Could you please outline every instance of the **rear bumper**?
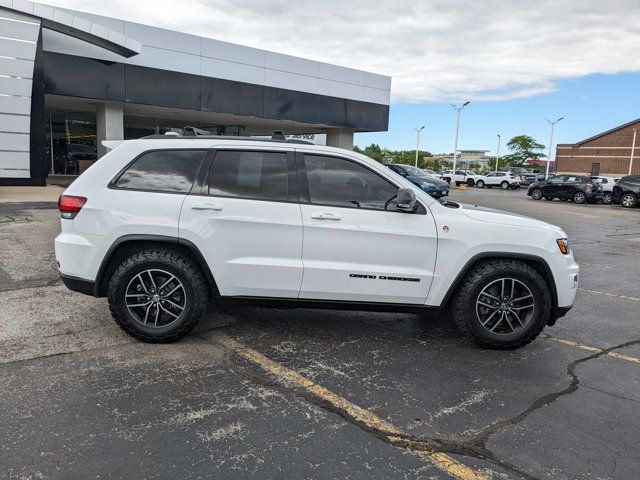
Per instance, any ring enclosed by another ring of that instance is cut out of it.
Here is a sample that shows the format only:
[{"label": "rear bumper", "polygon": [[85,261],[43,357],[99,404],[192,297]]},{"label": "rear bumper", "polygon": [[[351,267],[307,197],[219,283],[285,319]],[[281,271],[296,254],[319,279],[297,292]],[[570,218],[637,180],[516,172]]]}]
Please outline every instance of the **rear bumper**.
[{"label": "rear bumper", "polygon": [[64,285],[70,290],[81,293],[87,295],[94,296],[95,292],[95,283],[92,281],[62,274],[63,273],[59,273],[60,277]]},{"label": "rear bumper", "polygon": [[558,319],[563,317],[572,309],[573,305],[565,307],[555,307],[553,310],[548,322],[547,321],[547,325],[551,326],[555,325],[555,324]]}]

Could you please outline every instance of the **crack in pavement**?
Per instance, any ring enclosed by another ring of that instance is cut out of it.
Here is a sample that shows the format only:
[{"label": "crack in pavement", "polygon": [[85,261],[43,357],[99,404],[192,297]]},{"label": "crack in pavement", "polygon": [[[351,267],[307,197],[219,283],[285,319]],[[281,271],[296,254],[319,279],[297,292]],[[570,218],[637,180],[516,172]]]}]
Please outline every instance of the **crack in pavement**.
[{"label": "crack in pavement", "polygon": [[33,283],[32,284],[33,280],[26,280],[18,282],[14,282],[14,286],[7,288],[0,288],[0,293],[7,292],[29,289],[34,288],[38,288],[51,287],[56,286],[62,283],[60,278],[54,278],[40,283]]}]

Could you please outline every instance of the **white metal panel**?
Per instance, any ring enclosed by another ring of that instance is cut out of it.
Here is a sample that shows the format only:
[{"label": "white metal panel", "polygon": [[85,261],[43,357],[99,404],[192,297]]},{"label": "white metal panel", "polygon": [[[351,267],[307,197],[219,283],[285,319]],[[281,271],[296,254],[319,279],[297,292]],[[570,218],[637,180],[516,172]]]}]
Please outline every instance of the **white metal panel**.
[{"label": "white metal panel", "polygon": [[74,16],[70,13],[57,8],[54,11],[54,21],[60,23],[64,25],[71,26],[73,25],[73,20]]},{"label": "white metal panel", "polygon": [[[63,11],[75,16],[76,15],[91,21],[94,25],[97,24],[106,27],[110,30],[114,30],[123,34],[125,29],[124,27],[125,21],[115,18],[92,14],[59,7],[55,7],[55,11]],[[108,35],[104,35],[105,37]]]},{"label": "white metal panel", "polygon": [[36,48],[36,43],[0,38],[0,56],[11,57],[33,60],[35,58]]},{"label": "white metal panel", "polygon": [[30,157],[29,153],[25,152],[9,152],[0,150],[0,169],[24,169],[29,170],[30,166]]},{"label": "white metal panel", "polygon": [[280,88],[294,90],[311,93],[317,93],[318,89],[318,78],[279,71],[275,70],[267,69],[265,71],[265,85]]},{"label": "white metal panel", "polygon": [[6,38],[30,41],[36,41],[39,30],[39,23],[31,23],[22,21],[18,21],[6,18],[3,18],[3,12],[0,11],[0,28],[1,36]]},{"label": "white metal panel", "polygon": [[365,72],[345,67],[324,63],[319,63],[319,78],[329,80],[357,85],[363,85]]},{"label": "white metal panel", "polygon": [[26,134],[12,133],[4,133],[0,132],[0,150],[20,152],[29,152],[29,143],[30,135]]},{"label": "white metal panel", "polygon": [[319,71],[319,66],[318,62],[297,57],[271,52],[265,52],[265,67],[269,69],[279,70],[280,71],[315,77],[318,77]]},{"label": "white metal panel", "polygon": [[43,49],[46,51],[78,56],[103,60],[118,62],[122,62],[122,57],[115,53],[81,40],[61,33],[46,29],[43,29]]},{"label": "white metal panel", "polygon": [[231,61],[261,67],[265,67],[265,51],[258,49],[229,43],[206,38],[202,38],[202,55],[205,57]]},{"label": "white metal panel", "polygon": [[367,102],[388,105],[390,102],[390,92],[386,90],[381,90],[372,88],[364,87],[364,101]]},{"label": "white metal panel", "polygon": [[201,55],[201,38],[196,36],[174,31],[133,23],[125,22],[125,34],[139,41],[144,45],[196,55]]},{"label": "white metal panel", "polygon": [[82,18],[78,16],[74,16],[73,19],[73,27],[84,31],[89,32],[91,31],[92,22],[86,19]]},{"label": "white metal panel", "polygon": [[384,90],[391,90],[391,77],[386,76],[378,74],[368,72],[364,72],[364,86]]},{"label": "white metal panel", "polygon": [[364,86],[328,80],[320,78],[318,81],[318,94],[349,99],[362,101],[364,93],[363,91]]},{"label": "white metal panel", "polygon": [[30,116],[24,115],[12,115],[0,114],[0,132],[7,132],[30,133]]},{"label": "white metal panel", "polygon": [[54,15],[54,7],[37,3],[34,6],[34,15],[36,15],[43,18],[52,20]]},{"label": "white metal panel", "polygon": [[0,75],[28,78],[32,78],[33,72],[33,68],[34,62],[29,60],[0,58]]},{"label": "white metal panel", "polygon": [[27,97],[5,96],[0,96],[0,113],[25,114],[30,115],[31,105],[31,98]]},{"label": "white metal panel", "polygon": [[255,66],[204,57],[201,57],[201,75],[206,76],[260,85],[264,85],[265,79],[265,69]]},{"label": "white metal panel", "polygon": [[13,8],[17,10],[19,10],[26,13],[33,14],[34,12],[34,3],[28,0],[13,0]]},{"label": "white metal panel", "polygon": [[126,60],[127,64],[143,66],[198,75],[200,75],[200,61],[201,57],[194,55],[151,47],[144,45],[140,54]]},{"label": "white metal panel", "polygon": [[5,169],[1,166],[2,162],[0,158],[0,178],[30,178],[30,169]]},{"label": "white metal panel", "polygon": [[0,77],[0,94],[9,95],[21,96],[25,96],[30,97],[32,90],[32,80],[28,79],[24,79],[11,77]]}]

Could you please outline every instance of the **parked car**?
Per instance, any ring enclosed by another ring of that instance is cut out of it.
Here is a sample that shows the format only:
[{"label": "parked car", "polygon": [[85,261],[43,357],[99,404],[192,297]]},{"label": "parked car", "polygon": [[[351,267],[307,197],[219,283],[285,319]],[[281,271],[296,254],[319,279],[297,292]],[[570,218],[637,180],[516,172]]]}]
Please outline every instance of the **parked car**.
[{"label": "parked car", "polygon": [[533,183],[537,180],[537,174],[530,171],[522,167],[506,167],[501,169],[498,171],[505,172],[511,172],[519,176],[521,180],[522,185],[529,185]]},{"label": "parked car", "polygon": [[603,192],[602,201],[605,204],[611,204],[612,200],[613,188],[617,181],[615,178],[607,176],[591,176],[590,179],[594,182],[598,182],[602,187],[602,194]]},{"label": "parked car", "polygon": [[431,177],[424,173],[422,169],[417,168],[411,165],[403,164],[391,164],[387,166],[392,170],[411,182],[426,193],[435,198],[439,198],[449,195],[449,184],[440,179]]},{"label": "parked car", "polygon": [[348,150],[276,139],[269,141],[238,137],[155,135],[143,139],[103,142],[111,150],[71,184],[60,197],[61,232],[55,239],[55,254],[62,282],[72,290],[107,299],[111,313],[119,327],[138,340],[157,343],[175,341],[189,332],[211,305],[249,304],[293,307],[422,312],[447,307],[462,334],[487,347],[506,349],[526,345],[573,306],[580,272],[562,228],[520,215],[451,202],[441,203],[373,159]]},{"label": "parked car", "polygon": [[455,174],[453,170],[448,170],[443,172],[440,176],[441,179],[450,184],[453,181],[455,181],[456,185],[466,184],[469,186],[474,186],[479,178],[483,177],[482,176],[471,171],[467,170],[455,170]]},{"label": "parked car", "polygon": [[521,184],[520,177],[511,172],[502,172],[498,171],[489,173],[478,178],[475,185],[479,188],[498,186],[504,190],[520,188]]},{"label": "parked car", "polygon": [[613,187],[612,196],[612,203],[619,204],[626,208],[632,208],[640,205],[640,175],[630,175],[621,178]]},{"label": "parked car", "polygon": [[438,173],[434,171],[429,169],[423,168],[422,170],[429,176],[433,178],[439,178],[439,174]]},{"label": "parked car", "polygon": [[590,177],[574,175],[554,175],[546,181],[536,182],[530,185],[526,194],[536,200],[544,199],[551,201],[557,198],[564,201],[571,200],[575,203],[579,204],[588,203],[592,204],[597,202],[597,200],[602,199],[602,187],[599,183],[591,181]]}]

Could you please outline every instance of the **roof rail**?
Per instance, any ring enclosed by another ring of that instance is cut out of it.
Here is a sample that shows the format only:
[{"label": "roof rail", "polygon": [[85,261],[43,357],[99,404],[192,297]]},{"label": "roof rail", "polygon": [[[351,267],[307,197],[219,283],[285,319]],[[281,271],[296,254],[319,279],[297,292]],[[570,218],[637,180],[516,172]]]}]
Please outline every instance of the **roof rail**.
[{"label": "roof rail", "polygon": [[[171,131],[164,134],[158,134],[150,135],[140,138],[143,139],[204,139],[227,140],[231,141],[235,140],[282,143],[299,144],[314,145],[313,142],[305,140],[291,138],[287,139],[285,135],[280,131],[275,131],[271,138],[265,138],[242,136],[236,136],[214,135],[194,127],[184,127],[185,135],[180,135],[179,133]],[[188,128],[190,133],[186,133]],[[281,136],[276,134],[282,134],[282,138]]]}]

